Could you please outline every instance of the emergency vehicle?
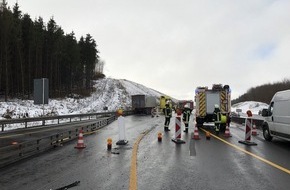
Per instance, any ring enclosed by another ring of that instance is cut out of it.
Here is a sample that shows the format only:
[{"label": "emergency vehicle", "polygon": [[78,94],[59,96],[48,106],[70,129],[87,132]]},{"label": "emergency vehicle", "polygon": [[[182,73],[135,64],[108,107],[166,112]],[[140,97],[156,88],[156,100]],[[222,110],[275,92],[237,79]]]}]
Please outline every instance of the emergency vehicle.
[{"label": "emergency vehicle", "polygon": [[180,100],[179,102],[178,100],[177,107],[177,108],[182,109],[184,109],[185,104],[186,105],[192,110],[194,109],[194,104],[192,100]]},{"label": "emergency vehicle", "polygon": [[229,124],[230,120],[231,104],[231,91],[229,85],[226,85],[222,86],[222,84],[213,84],[212,89],[210,89],[207,87],[197,87],[195,91],[195,95],[196,117],[196,122],[198,127],[202,126],[204,122],[213,122],[214,111],[215,105],[218,105],[220,109],[222,116],[221,122],[222,122],[221,126],[221,130],[225,130],[226,124],[227,123]]},{"label": "emergency vehicle", "polygon": [[162,110],[167,106],[165,106],[167,102],[172,109],[172,102],[171,97],[165,95],[161,95],[163,96],[160,96],[160,109]]}]

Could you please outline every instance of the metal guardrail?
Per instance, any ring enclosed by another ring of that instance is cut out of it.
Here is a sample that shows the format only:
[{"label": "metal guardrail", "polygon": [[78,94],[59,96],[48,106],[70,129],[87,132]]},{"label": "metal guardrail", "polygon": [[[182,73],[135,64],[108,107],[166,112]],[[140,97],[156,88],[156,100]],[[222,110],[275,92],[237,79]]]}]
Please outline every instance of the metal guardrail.
[{"label": "metal guardrail", "polygon": [[[257,128],[258,129],[262,129],[262,125],[264,120],[261,120],[263,119],[252,117],[254,118],[251,118],[255,124]],[[239,124],[244,124],[246,119],[245,117],[233,117],[232,116],[231,121]]]},{"label": "metal guardrail", "polygon": [[[102,112],[98,113],[78,114],[67,115],[53,116],[49,116],[33,118],[29,118],[13,119],[0,120],[1,131],[5,131],[6,126],[9,125],[17,125],[15,124],[22,125],[17,127],[18,128],[26,128],[36,126],[45,126],[48,122],[49,121],[53,121],[57,120],[57,124],[59,124],[61,119],[64,122],[71,122],[74,120],[82,121],[83,120],[97,119],[99,117],[107,116],[112,115],[116,115],[116,112]],[[125,115],[129,115],[133,113],[132,111],[124,111],[123,114]],[[31,126],[27,126],[30,122]]]},{"label": "metal guardrail", "polygon": [[84,130],[84,134],[89,134],[111,123],[116,120],[116,115],[112,115],[106,118],[101,118],[97,121],[89,122],[84,126],[76,128],[67,130],[67,131],[39,138],[37,138],[24,142],[12,145],[7,146],[0,148],[0,168],[16,162],[29,157],[63,145],[63,143],[68,142],[74,139],[78,138],[79,132],[80,130]]}]

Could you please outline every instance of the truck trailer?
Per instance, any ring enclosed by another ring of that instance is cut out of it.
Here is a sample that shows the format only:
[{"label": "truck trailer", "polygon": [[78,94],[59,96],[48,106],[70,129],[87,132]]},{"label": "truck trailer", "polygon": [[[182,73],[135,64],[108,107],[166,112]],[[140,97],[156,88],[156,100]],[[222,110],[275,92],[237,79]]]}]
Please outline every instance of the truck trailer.
[{"label": "truck trailer", "polygon": [[132,110],[133,110],[135,114],[147,114],[145,115],[151,114],[151,110],[155,107],[157,107],[157,102],[156,97],[152,96],[142,95],[144,94],[141,94],[137,95],[132,95]]},{"label": "truck trailer", "polygon": [[230,123],[231,101],[231,91],[229,85],[213,84],[212,89],[210,89],[207,87],[197,87],[195,91],[196,113],[196,122],[198,127],[202,126],[204,122],[213,122],[214,114],[213,114],[216,103],[218,105],[221,111],[222,117],[221,122],[222,122],[220,130],[224,131],[226,127],[227,126],[225,125]]}]

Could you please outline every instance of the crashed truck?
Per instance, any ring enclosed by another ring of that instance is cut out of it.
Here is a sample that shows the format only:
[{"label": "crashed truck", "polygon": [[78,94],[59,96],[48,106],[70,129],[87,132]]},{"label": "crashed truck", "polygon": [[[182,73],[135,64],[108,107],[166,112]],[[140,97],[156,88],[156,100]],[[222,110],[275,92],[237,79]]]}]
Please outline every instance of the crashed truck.
[{"label": "crashed truck", "polygon": [[161,95],[163,96],[160,96],[160,104],[159,102],[160,106],[161,111],[162,110],[166,107],[166,103],[168,103],[171,108],[173,107],[172,102],[172,101],[171,97],[165,95]]},{"label": "crashed truck", "polygon": [[135,114],[143,114],[147,115],[151,114],[151,110],[156,107],[158,105],[156,97],[152,96],[148,96],[143,94],[139,94],[137,95],[132,95],[132,110],[133,110]]},{"label": "crashed truck", "polygon": [[214,122],[214,114],[213,114],[216,103],[219,107],[221,112],[221,123],[220,130],[225,132],[226,124],[230,125],[231,100],[231,91],[229,85],[226,85],[222,86],[222,84],[213,84],[212,89],[210,89],[207,87],[197,87],[195,91],[195,97],[196,119],[197,127],[201,127],[205,123]]}]

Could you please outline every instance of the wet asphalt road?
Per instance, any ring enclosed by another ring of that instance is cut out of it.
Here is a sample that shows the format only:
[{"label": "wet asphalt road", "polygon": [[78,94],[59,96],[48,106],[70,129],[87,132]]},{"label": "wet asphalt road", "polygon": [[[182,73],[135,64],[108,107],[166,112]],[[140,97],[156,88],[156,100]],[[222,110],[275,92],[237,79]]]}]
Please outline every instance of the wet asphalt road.
[{"label": "wet asphalt road", "polygon": [[[263,190],[272,189],[286,190],[290,189],[290,164],[290,142],[278,140],[271,142],[264,141],[261,134],[251,139],[259,145],[255,146],[247,146],[237,142],[244,139],[244,127],[232,123],[230,130],[232,137],[228,138],[211,136],[211,140],[206,140],[203,131],[199,131],[200,140],[191,139],[194,131],[192,121],[188,135],[182,132],[182,139],[187,143],[183,144],[176,144],[171,140],[174,136],[175,118],[171,118],[171,131],[166,133],[163,130],[163,117],[153,118],[146,116],[126,116],[126,137],[129,143],[124,146],[115,145],[118,140],[118,125],[117,121],[93,134],[84,137],[84,141],[87,147],[82,150],[75,149],[76,141],[69,142],[63,146],[42,154],[1,169],[0,174],[1,190],[32,190],[36,189],[41,190],[56,189],[70,184],[76,181],[80,181],[79,185],[71,188],[72,190],[121,189],[129,189],[129,183],[136,180],[139,190],[182,189],[259,189]],[[149,131],[140,142],[137,157],[137,176],[134,180],[130,179],[132,154],[134,143],[145,131]],[[109,137],[113,139],[113,147],[111,152],[107,150],[106,141]],[[163,134],[162,142],[158,142],[157,134],[160,130]]]}]

